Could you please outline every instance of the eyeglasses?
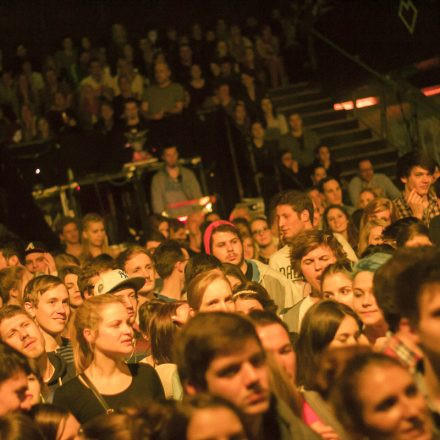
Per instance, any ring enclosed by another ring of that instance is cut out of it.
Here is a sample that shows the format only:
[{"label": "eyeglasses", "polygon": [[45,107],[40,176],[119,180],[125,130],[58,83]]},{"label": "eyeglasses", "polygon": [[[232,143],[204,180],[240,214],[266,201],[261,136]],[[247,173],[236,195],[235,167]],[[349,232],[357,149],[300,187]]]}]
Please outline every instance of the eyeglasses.
[{"label": "eyeglasses", "polygon": [[264,228],[252,231],[252,235],[257,235],[262,234],[269,230],[269,228],[267,227]]}]

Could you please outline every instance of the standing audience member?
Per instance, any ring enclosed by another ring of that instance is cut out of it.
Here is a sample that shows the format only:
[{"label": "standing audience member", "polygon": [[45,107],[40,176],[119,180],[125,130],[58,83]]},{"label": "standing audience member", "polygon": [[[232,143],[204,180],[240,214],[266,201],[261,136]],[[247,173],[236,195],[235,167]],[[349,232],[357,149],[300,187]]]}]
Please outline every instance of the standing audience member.
[{"label": "standing audience member", "polygon": [[82,220],[82,254],[81,256],[82,260],[87,260],[102,254],[104,253],[111,255],[107,237],[104,219],[100,215],[93,213],[89,213],[84,216]]},{"label": "standing audience member", "polygon": [[73,217],[62,217],[56,225],[56,229],[58,233],[60,240],[65,247],[64,251],[67,253],[79,258],[82,252],[82,248],[80,240],[80,234],[77,222]]},{"label": "standing audience member", "polygon": [[250,227],[253,239],[258,246],[257,251],[257,259],[265,264],[269,264],[269,258],[277,251],[277,247],[266,217],[260,216],[252,219],[250,223]]}]

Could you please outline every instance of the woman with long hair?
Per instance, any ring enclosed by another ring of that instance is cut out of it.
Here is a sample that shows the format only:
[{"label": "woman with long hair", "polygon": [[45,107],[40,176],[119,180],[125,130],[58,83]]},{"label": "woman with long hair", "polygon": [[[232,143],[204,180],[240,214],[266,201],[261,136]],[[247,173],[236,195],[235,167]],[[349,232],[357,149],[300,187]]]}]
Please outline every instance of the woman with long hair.
[{"label": "woman with long hair", "polygon": [[383,243],[382,233],[388,224],[386,220],[379,218],[372,218],[363,224],[360,230],[359,235],[359,240],[357,249],[358,251],[358,255],[361,257],[363,253],[369,245],[378,245]]},{"label": "woman with long hair", "polygon": [[396,210],[392,201],[386,198],[374,198],[365,208],[361,220],[360,229],[369,221],[374,218],[375,219],[382,219],[389,225],[397,220]]},{"label": "woman with long hair", "polygon": [[260,105],[266,126],[266,139],[276,139],[288,132],[288,127],[286,119],[284,115],[277,112],[273,105],[272,99],[268,96],[266,96],[260,101]]},{"label": "woman with long hair", "polygon": [[164,396],[163,389],[157,374],[151,366],[144,364],[127,364],[126,360],[131,357],[134,350],[134,336],[127,310],[123,302],[117,297],[110,293],[90,298],[78,307],[72,329],[72,342],[74,349],[74,359],[78,376],[56,390],[54,398],[54,403],[70,410],[79,422],[83,423],[99,414],[112,412],[116,408],[133,405],[148,398],[158,399]]},{"label": "woman with long hair", "polygon": [[83,249],[81,259],[85,260],[93,258],[105,253],[112,256],[111,250],[108,244],[108,239],[106,231],[104,218],[98,214],[94,213],[88,213],[82,219],[82,224],[81,228],[82,232],[82,245]]},{"label": "woman with long hair", "polygon": [[325,210],[322,217],[323,225],[324,232],[338,233],[342,235],[348,242],[353,249],[357,249],[358,239],[358,234],[355,226],[351,220],[349,215],[347,211],[342,206],[338,205],[329,205]]}]

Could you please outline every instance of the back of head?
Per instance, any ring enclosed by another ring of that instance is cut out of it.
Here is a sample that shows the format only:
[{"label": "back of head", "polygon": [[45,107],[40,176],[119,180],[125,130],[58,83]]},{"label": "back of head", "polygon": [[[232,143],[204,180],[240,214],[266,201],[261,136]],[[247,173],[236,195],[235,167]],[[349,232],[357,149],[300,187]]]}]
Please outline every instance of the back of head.
[{"label": "back of head", "polygon": [[251,299],[259,302],[263,309],[263,310],[273,314],[275,314],[277,310],[277,306],[276,305],[269,295],[266,289],[260,284],[256,282],[247,281],[239,286],[236,286],[233,290],[233,299],[235,303],[239,299]]},{"label": "back of head", "polygon": [[21,373],[28,375],[31,371],[27,359],[20,353],[6,344],[0,341],[0,384],[9,379],[15,375]]},{"label": "back of head", "polygon": [[175,357],[180,377],[183,384],[190,384],[200,391],[207,389],[205,373],[215,357],[241,351],[245,342],[252,339],[261,347],[261,343],[254,327],[249,320],[236,314],[220,312],[199,313],[187,323],[178,336],[175,347]]},{"label": "back of head", "polygon": [[16,255],[20,263],[24,262],[25,247],[23,241],[17,237],[13,236],[4,236],[0,238],[0,252],[6,260]]},{"label": "back of head", "polygon": [[[10,299],[10,293],[11,289],[15,289],[20,291],[22,287],[23,277],[25,271],[24,267],[20,266],[12,266],[0,270],[0,294],[4,304],[8,303]],[[23,298],[17,298],[21,301]]]},{"label": "back of head", "polygon": [[418,236],[425,236],[429,241],[429,229],[423,222],[419,221],[417,222],[411,223],[404,226],[400,229],[396,236],[396,244],[398,248],[406,246],[409,241]]},{"label": "back of head", "polygon": [[60,425],[64,424],[71,413],[64,408],[48,403],[40,404],[35,405],[31,408],[30,415],[46,439],[54,439],[58,438]]},{"label": "back of head", "polygon": [[193,310],[198,311],[202,303],[203,296],[207,288],[214,282],[218,280],[225,280],[226,284],[228,281],[223,273],[220,269],[213,269],[198,274],[191,280],[187,287],[187,299],[188,303]]},{"label": "back of head", "polygon": [[194,277],[203,272],[209,271],[213,269],[222,269],[222,264],[215,256],[201,253],[195,255],[190,258],[185,268],[185,285],[187,286]]},{"label": "back of head", "polygon": [[0,439],[15,440],[45,440],[46,438],[35,423],[27,416],[19,412],[15,412],[0,417]]},{"label": "back of head", "polygon": [[185,259],[181,246],[177,241],[171,240],[167,240],[159,245],[156,249],[153,256],[155,267],[157,272],[162,279],[168,278],[172,273],[174,269],[176,263]]}]

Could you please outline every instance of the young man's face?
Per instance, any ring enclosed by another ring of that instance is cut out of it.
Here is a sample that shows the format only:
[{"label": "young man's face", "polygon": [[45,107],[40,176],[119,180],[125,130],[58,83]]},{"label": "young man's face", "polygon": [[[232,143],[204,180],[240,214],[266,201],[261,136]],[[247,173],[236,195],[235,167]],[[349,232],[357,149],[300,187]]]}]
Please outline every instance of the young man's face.
[{"label": "young man's face", "polygon": [[45,344],[43,336],[35,322],[26,313],[20,313],[10,318],[4,319],[0,324],[0,336],[1,340],[27,357],[31,359],[37,359],[45,352]]},{"label": "young man's face", "polygon": [[176,147],[169,147],[171,148],[166,148],[163,153],[162,157],[165,163],[168,167],[173,168],[177,166],[178,158],[178,152]]},{"label": "young man's face", "polygon": [[426,196],[432,183],[433,179],[433,175],[427,170],[418,166],[416,166],[411,169],[409,176],[401,179],[404,184],[407,191],[415,190],[419,196]]},{"label": "young man's face", "polygon": [[304,230],[305,225],[302,219],[303,215],[307,215],[306,211],[300,214],[293,209],[290,205],[278,205],[276,208],[276,217],[278,225],[280,235],[283,240],[290,240],[294,238],[297,234]]},{"label": "young man's face", "polygon": [[155,283],[155,271],[154,266],[150,257],[143,253],[139,253],[134,256],[127,261],[126,262],[124,268],[129,277],[144,277],[145,281],[144,286],[140,289],[138,293],[142,293],[146,294],[150,292],[154,289]]},{"label": "young man's face", "polygon": [[328,204],[331,204],[342,205],[342,191],[338,181],[333,179],[327,182],[323,185],[323,192],[326,200]]},{"label": "young man's face", "polygon": [[207,386],[207,391],[214,395],[222,397],[236,405],[246,416],[259,415],[267,411],[270,403],[270,392],[268,374],[264,351],[255,339],[251,338],[244,342],[241,349],[234,353],[217,356],[210,364],[205,375]]},{"label": "young man's face", "polygon": [[27,310],[36,320],[40,328],[45,332],[53,336],[58,336],[63,332],[67,323],[70,314],[69,295],[67,290],[63,283],[59,285],[49,289],[41,295],[39,296],[37,305],[32,305],[31,303],[27,303]]},{"label": "young man's face", "polygon": [[86,230],[83,231],[84,238],[88,239],[92,246],[100,247],[104,245],[106,234],[105,226],[102,222],[98,221],[99,222],[90,222]]},{"label": "young man's face", "polygon": [[336,258],[331,248],[326,245],[321,245],[316,248],[305,255],[301,260],[301,271],[305,279],[312,287],[315,292],[320,292],[321,278],[322,273],[327,266],[336,262]]},{"label": "young man's face", "polygon": [[374,171],[372,163],[368,160],[364,160],[359,163],[359,173],[361,178],[366,182],[370,182],[374,175]]},{"label": "young man's face", "polygon": [[76,224],[77,223],[72,222],[64,226],[61,236],[62,239],[65,243],[70,244],[78,244],[80,240],[79,230]]},{"label": "young man's face", "polygon": [[416,332],[419,338],[421,346],[429,358],[438,362],[440,362],[440,346],[438,342],[440,337],[440,284],[430,284],[424,288],[420,296],[419,303],[419,321],[416,328]]},{"label": "young man's face", "polygon": [[137,310],[137,306],[138,302],[136,293],[133,288],[125,288],[112,294],[122,299],[127,311],[130,323],[132,324],[135,322]]},{"label": "young man's face", "polygon": [[28,270],[33,274],[38,273],[46,273],[47,265],[46,259],[45,258],[44,253],[40,252],[33,252],[25,256],[25,265]]},{"label": "young man's face", "polygon": [[21,263],[16,255],[14,255],[8,258],[6,258],[2,252],[1,250],[0,253],[0,270],[1,270],[7,267],[13,266],[17,266]]},{"label": "young man's face", "polygon": [[18,371],[8,379],[0,383],[0,417],[10,412],[19,410],[23,402],[24,402],[28,385],[28,381],[27,376],[24,371]]},{"label": "young man's face", "polygon": [[243,263],[243,248],[242,243],[238,236],[232,232],[227,231],[223,232],[215,232],[212,236],[212,254],[217,258],[223,263],[228,263],[233,264],[239,266]]}]

